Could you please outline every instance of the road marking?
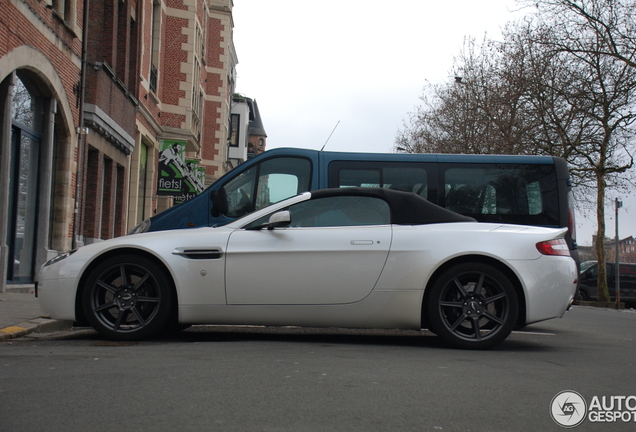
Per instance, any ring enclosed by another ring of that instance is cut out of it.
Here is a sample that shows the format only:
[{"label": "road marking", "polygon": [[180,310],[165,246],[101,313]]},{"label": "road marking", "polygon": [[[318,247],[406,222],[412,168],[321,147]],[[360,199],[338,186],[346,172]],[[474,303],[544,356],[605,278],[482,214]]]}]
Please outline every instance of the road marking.
[{"label": "road marking", "polygon": [[15,338],[20,337],[25,335],[29,332],[26,328],[17,326],[11,326],[0,329],[0,340],[3,340],[7,338]]}]

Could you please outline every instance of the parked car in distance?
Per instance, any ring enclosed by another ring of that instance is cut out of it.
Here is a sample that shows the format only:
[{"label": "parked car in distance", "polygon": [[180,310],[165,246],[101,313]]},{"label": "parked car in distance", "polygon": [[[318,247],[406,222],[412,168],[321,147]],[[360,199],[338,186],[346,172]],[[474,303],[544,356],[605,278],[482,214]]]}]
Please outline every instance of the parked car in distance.
[{"label": "parked car in distance", "polygon": [[514,327],[563,316],[574,300],[578,270],[564,238],[568,228],[550,228],[477,222],[473,219],[435,205],[417,194],[379,188],[339,188],[307,192],[248,214],[223,226],[141,233],[92,244],[53,259],[43,266],[38,280],[38,293],[43,310],[53,318],[89,323],[106,339],[133,340],[148,338],[179,325],[206,324],[411,329],[428,328],[452,346],[471,349],[491,348],[506,339]]},{"label": "parked car in distance", "polygon": [[[596,301],[598,298],[597,286],[598,270],[598,265],[596,261],[584,261],[580,267],[579,290],[579,301]],[[619,263],[620,293],[620,300],[629,306],[636,307],[636,263]],[[616,301],[616,263],[607,262],[607,278],[610,301]]]}]

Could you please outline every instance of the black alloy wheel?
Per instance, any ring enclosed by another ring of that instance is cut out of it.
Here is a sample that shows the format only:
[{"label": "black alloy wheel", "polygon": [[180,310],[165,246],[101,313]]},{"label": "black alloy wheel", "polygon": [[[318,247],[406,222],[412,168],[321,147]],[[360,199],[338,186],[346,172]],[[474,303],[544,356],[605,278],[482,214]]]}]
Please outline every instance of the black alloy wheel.
[{"label": "black alloy wheel", "polygon": [[123,255],[109,258],[95,268],[88,278],[83,294],[83,307],[88,320],[94,329],[107,339],[116,340],[136,340],[148,338],[156,335],[162,331],[170,321],[173,296],[168,276],[164,270],[149,259],[134,255]]},{"label": "black alloy wheel", "polygon": [[429,301],[426,307],[432,331],[448,343],[458,348],[471,349],[487,349],[499,344],[508,337],[516,323],[518,314],[518,300],[516,292],[509,278],[496,268],[482,263],[464,263],[450,268],[443,272],[432,285]]}]

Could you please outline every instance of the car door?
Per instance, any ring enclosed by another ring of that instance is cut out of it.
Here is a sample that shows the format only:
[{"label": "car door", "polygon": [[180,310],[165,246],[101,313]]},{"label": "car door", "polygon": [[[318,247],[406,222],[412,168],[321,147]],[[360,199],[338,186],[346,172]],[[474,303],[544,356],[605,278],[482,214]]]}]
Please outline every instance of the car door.
[{"label": "car door", "polygon": [[226,294],[228,304],[241,305],[292,305],[353,303],[364,299],[373,289],[383,269],[390,247],[392,233],[388,205],[382,200],[370,197],[329,197],[303,202],[289,207],[292,221],[289,227],[264,230],[239,229],[231,234],[226,251]]}]

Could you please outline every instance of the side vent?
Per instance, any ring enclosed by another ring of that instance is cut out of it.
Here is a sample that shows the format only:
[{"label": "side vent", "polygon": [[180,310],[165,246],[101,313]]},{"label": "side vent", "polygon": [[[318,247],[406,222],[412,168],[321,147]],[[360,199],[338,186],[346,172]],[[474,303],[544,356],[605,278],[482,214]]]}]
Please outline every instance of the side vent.
[{"label": "side vent", "polygon": [[173,255],[177,255],[182,256],[189,259],[198,260],[214,260],[222,258],[222,250],[218,249],[178,249],[173,252]]}]

